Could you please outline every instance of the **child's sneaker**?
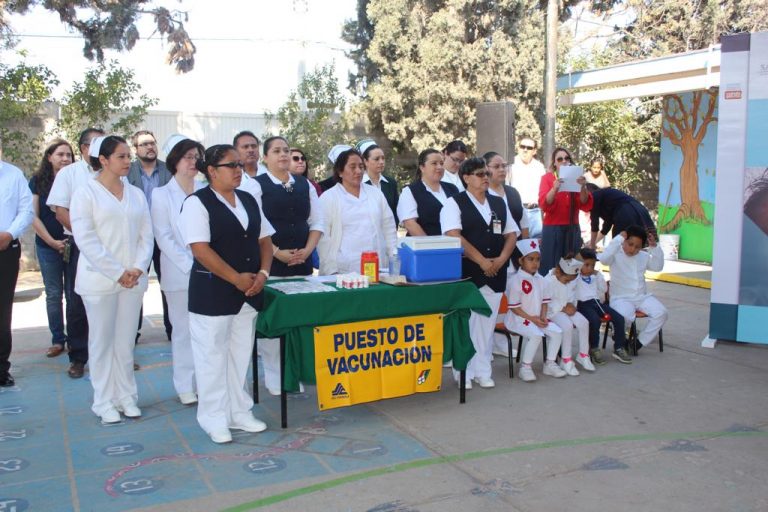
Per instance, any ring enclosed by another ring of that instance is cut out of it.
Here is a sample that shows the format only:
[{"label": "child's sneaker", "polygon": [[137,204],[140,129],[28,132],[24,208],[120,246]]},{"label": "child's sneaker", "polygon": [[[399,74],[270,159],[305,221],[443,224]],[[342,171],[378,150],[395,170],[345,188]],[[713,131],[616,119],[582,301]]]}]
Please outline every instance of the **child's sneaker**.
[{"label": "child's sneaker", "polygon": [[613,358],[624,364],[631,364],[632,360],[629,355],[625,348],[620,348],[615,350],[612,354]]},{"label": "child's sneaker", "polygon": [[554,361],[545,361],[543,368],[543,374],[551,376],[555,378],[561,378],[566,376],[566,372],[559,367]]},{"label": "child's sneaker", "polygon": [[576,367],[574,362],[571,360],[567,362],[561,362],[559,366],[564,371],[565,371],[568,376],[579,376],[580,374]]},{"label": "child's sneaker", "polygon": [[519,378],[526,382],[532,382],[536,380],[535,374],[530,366],[520,366],[519,371]]},{"label": "child's sneaker", "polygon": [[582,356],[578,355],[575,359],[582,367],[586,371],[593,372],[596,370],[589,356],[589,355]]},{"label": "child's sneaker", "polygon": [[601,366],[607,364],[603,357],[602,350],[598,348],[590,349],[589,354],[592,362],[596,365]]}]

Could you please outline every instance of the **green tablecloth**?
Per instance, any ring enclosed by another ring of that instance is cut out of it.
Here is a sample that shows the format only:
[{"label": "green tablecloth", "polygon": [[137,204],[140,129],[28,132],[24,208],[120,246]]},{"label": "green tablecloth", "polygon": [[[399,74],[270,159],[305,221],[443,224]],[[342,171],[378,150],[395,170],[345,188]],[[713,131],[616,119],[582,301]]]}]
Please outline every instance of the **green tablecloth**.
[{"label": "green tablecloth", "polygon": [[340,290],[333,292],[288,295],[270,288],[268,282],[265,288],[264,306],[257,319],[256,328],[261,335],[270,338],[286,336],[285,390],[298,390],[298,381],[315,382],[313,327],[385,318],[444,313],[444,361],[453,361],[454,369],[463,370],[475,352],[469,334],[468,321],[471,309],[486,316],[491,314],[490,309],[474,284],[464,281],[455,283],[420,286],[393,286],[382,284],[372,286],[366,289]]}]

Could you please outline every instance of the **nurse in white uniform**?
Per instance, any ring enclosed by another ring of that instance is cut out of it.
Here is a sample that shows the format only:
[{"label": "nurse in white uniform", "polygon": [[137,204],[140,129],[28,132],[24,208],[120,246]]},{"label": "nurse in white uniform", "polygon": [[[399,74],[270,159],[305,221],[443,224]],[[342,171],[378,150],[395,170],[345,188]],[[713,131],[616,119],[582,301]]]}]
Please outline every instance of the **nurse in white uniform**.
[{"label": "nurse in white uniform", "polygon": [[94,138],[89,149],[92,168],[100,171],[97,177],[77,189],[71,201],[70,218],[74,238],[80,250],[75,287],[75,291],[83,298],[89,325],[88,346],[91,381],[94,391],[92,410],[106,424],[120,422],[120,411],[128,418],[140,417],[141,412],[137,405],[137,389],[134,373],[134,358],[135,326],[138,322],[143,295],[147,288],[147,276],[143,269],[148,268],[152,256],[154,241],[148,205],[142,191],[120,179],[128,174],[132,154],[124,138],[113,136]]},{"label": "nurse in white uniform", "polygon": [[380,267],[388,266],[388,256],[394,252],[397,236],[394,216],[382,192],[374,187],[361,186],[364,172],[362,157],[355,149],[348,149],[339,155],[334,164],[334,176],[338,183],[320,196],[320,202],[325,229],[318,245],[321,275],[343,273],[360,272],[360,259],[363,252],[374,251],[378,253]]},{"label": "nurse in white uniform", "polygon": [[263,303],[263,288],[269,274],[273,253],[271,235],[275,232],[252,195],[237,189],[242,179],[243,165],[235,148],[230,145],[215,145],[206,150],[204,160],[198,161],[197,168],[207,176],[210,185],[197,191],[186,199],[181,210],[180,229],[184,241],[190,246],[194,259],[190,274],[189,293],[190,329],[198,397],[197,421],[215,443],[232,442],[231,429],[257,433],[266,429],[266,424],[252,416],[253,401],[246,389],[246,376],[253,348],[255,318]]},{"label": "nurse in white uniform", "polygon": [[195,163],[203,158],[204,148],[200,143],[179,135],[170,143],[171,149],[167,152],[166,167],[173,176],[167,184],[152,191],[151,213],[154,235],[161,252],[160,260],[163,271],[160,280],[161,287],[167,299],[169,319],[173,327],[172,334],[173,383],[181,403],[186,406],[197,402],[194,366],[189,328],[188,293],[189,279],[193,261],[192,252],[182,238],[179,223],[181,208],[186,197],[203,187],[203,183],[195,180],[198,171]]}]

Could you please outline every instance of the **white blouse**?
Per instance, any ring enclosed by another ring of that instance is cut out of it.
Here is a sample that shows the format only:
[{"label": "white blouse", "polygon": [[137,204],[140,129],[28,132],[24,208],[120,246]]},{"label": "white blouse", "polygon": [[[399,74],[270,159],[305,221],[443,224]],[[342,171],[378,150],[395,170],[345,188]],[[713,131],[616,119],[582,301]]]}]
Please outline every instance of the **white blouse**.
[{"label": "white blouse", "polygon": [[125,289],[117,282],[125,271],[135,268],[144,271],[138,285],[146,289],[147,283],[146,271],[152,258],[154,240],[150,215],[146,199],[142,191],[136,187],[123,183],[123,199],[118,199],[97,180],[93,179],[75,190],[70,206],[70,216],[73,234],[81,253],[78,263],[75,291],[82,295],[100,295],[117,293]]},{"label": "white blouse", "polygon": [[[398,200],[397,211],[398,217],[402,222],[411,219],[418,219],[418,205],[409,186],[404,188]],[[444,206],[448,198],[443,190],[443,188],[438,185],[438,191],[436,192],[431,189],[430,186],[424,183],[425,189],[430,193]]]}]

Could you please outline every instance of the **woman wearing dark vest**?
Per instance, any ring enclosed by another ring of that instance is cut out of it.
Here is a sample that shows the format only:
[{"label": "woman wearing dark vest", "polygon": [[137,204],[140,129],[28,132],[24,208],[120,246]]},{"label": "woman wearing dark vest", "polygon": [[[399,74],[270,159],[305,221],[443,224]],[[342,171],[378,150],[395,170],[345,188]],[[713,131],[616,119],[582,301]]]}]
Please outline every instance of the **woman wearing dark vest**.
[{"label": "woman wearing dark vest", "polygon": [[[491,375],[492,345],[496,316],[507,281],[507,267],[520,231],[503,200],[488,193],[489,173],[483,159],[475,157],[467,160],[462,164],[459,173],[466,186],[466,191],[448,199],[440,213],[441,229],[444,234],[461,238],[464,255],[462,261],[462,277],[471,279],[483,296],[492,312],[488,318],[472,311],[469,321],[470,335],[476,352],[468,364],[466,374],[468,390],[473,379],[483,388],[495,387]],[[454,370],[454,378],[458,380],[460,374]]]},{"label": "woman wearing dark vest", "polygon": [[[266,139],[263,146],[263,161],[269,171],[255,178],[261,188],[262,211],[276,232],[272,235],[273,258],[270,272],[272,276],[306,276],[312,274],[311,256],[323,232],[322,219],[316,190],[305,176],[290,174],[290,148],[285,138],[277,136]],[[265,385],[272,396],[281,394],[280,373],[279,339],[260,339],[258,347],[264,366]]]},{"label": "woman wearing dark vest", "polygon": [[197,421],[215,443],[231,442],[232,438],[229,429],[257,432],[265,430],[267,425],[252,416],[253,400],[244,387],[252,352],[255,318],[263,303],[262,291],[272,263],[272,227],[263,215],[254,197],[237,189],[242,180],[243,166],[234,147],[230,145],[215,145],[206,150],[204,160],[197,161],[198,169],[208,178],[209,186],[195,192],[186,199],[182,207],[179,225],[184,240],[191,248],[194,259],[189,282],[189,319],[198,395]]},{"label": "woman wearing dark vest", "polygon": [[[489,180],[489,194],[503,199],[513,218],[521,230],[521,238],[529,238],[529,220],[527,216],[527,211],[523,206],[520,194],[515,188],[505,183],[508,165],[501,155],[492,151],[484,154],[483,157],[491,174]],[[508,268],[512,269],[514,268],[511,264]]]},{"label": "woman wearing dark vest", "polygon": [[386,164],[384,152],[373,139],[366,139],[359,142],[356,146],[357,151],[361,154],[365,171],[363,182],[378,188],[384,195],[389,206],[395,218],[395,225],[399,224],[397,211],[398,197],[398,184],[394,177],[384,174],[385,164]]},{"label": "woman wearing dark vest", "polygon": [[438,150],[430,148],[421,152],[418,158],[419,178],[403,190],[398,203],[397,213],[409,236],[442,235],[440,223],[440,212],[448,199],[459,193],[458,188],[453,184],[441,181],[444,175],[444,157]]}]

